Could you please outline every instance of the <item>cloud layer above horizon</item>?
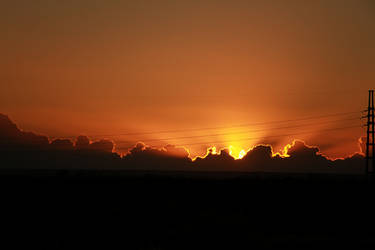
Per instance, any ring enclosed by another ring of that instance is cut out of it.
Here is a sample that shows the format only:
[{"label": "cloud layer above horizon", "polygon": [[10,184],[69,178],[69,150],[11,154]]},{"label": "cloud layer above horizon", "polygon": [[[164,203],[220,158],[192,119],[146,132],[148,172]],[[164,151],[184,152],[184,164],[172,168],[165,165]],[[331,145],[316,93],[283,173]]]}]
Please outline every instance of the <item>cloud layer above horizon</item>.
[{"label": "cloud layer above horizon", "polygon": [[[312,173],[364,173],[364,158],[362,153],[356,153],[346,158],[332,160],[320,153],[318,147],[306,145],[303,141],[296,140],[287,147],[287,151],[282,155],[274,152],[271,145],[256,145],[245,154],[242,159],[235,160],[230,154],[229,149],[222,149],[217,152],[211,148],[207,149],[207,155],[191,159],[187,150],[182,147],[177,147],[173,145],[167,145],[161,148],[154,148],[140,142],[130,149],[128,153],[122,157],[114,151],[114,142],[107,140],[90,141],[87,136],[78,136],[74,143],[68,139],[55,139],[50,141],[48,137],[30,132],[25,132],[21,130],[5,115],[0,114],[0,156],[5,163],[2,168],[11,169],[72,169],[112,169],[157,170],[202,171],[232,171],[255,172],[279,172]],[[363,146],[359,145],[362,150]]]}]

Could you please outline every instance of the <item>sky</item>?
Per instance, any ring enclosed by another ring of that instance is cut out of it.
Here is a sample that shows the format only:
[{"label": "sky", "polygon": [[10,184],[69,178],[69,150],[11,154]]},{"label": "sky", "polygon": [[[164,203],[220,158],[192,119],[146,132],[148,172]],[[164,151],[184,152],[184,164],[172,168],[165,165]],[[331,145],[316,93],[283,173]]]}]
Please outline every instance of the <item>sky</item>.
[{"label": "sky", "polygon": [[[304,140],[310,145],[318,145],[324,154],[333,157],[344,157],[358,150],[358,140],[366,131],[360,127],[360,111],[366,108],[368,89],[373,88],[375,80],[375,2],[370,0],[284,1],[192,0],[184,1],[48,0],[2,0],[0,6],[0,112],[8,115],[23,129],[55,137],[86,135],[94,139],[106,138],[114,140],[118,151],[124,152],[140,140],[152,146],[171,144],[185,146],[193,156],[204,154],[208,146],[231,147],[237,151],[246,150],[260,143],[270,143],[277,152],[294,139]],[[317,119],[318,115],[359,112]],[[315,117],[310,120],[295,121],[307,117]]]}]

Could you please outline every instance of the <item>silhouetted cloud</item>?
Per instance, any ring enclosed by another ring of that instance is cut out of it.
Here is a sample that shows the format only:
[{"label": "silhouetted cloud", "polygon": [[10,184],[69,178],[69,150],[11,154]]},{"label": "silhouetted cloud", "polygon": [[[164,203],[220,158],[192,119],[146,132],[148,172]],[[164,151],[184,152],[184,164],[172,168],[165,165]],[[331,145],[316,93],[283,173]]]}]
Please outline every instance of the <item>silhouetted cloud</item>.
[{"label": "silhouetted cloud", "polygon": [[81,136],[83,135],[76,137],[75,145],[75,149],[80,150],[87,150],[91,151],[104,152],[111,153],[114,149],[114,144],[112,141],[106,140],[100,140],[91,142],[89,138],[86,136]]},{"label": "silhouetted cloud", "polygon": [[99,140],[94,142],[89,145],[89,149],[96,151],[99,151],[111,153],[112,152],[114,147],[113,142],[112,142],[108,140]]},{"label": "silhouetted cloud", "polygon": [[73,150],[73,142],[68,139],[56,139],[52,141],[50,145],[50,148],[54,150]]},{"label": "silhouetted cloud", "polygon": [[166,153],[175,157],[185,158],[189,157],[189,153],[186,149],[181,147],[177,147],[173,145],[168,145],[163,148],[166,150]]},{"label": "silhouetted cloud", "polygon": [[15,124],[10,120],[8,116],[1,114],[0,115],[0,134],[2,138],[6,137],[13,138],[20,136],[21,132]]},{"label": "silhouetted cloud", "polygon": [[16,124],[11,121],[7,115],[0,114],[0,148],[3,150],[13,150],[38,149],[45,148],[49,145],[49,141],[46,136],[38,135],[31,132],[24,132],[19,129]]},{"label": "silhouetted cloud", "polygon": [[291,158],[310,158],[310,159],[320,156],[318,155],[319,149],[320,148],[313,146],[307,146],[304,142],[299,140],[295,140],[291,147],[288,150],[288,154],[289,154]]},{"label": "silhouetted cloud", "polygon": [[253,148],[240,160],[235,160],[228,154],[223,154],[222,150],[220,154],[213,154],[212,151],[208,153],[206,157],[198,157],[194,163],[196,164],[198,169],[203,170],[243,171],[246,172],[250,171],[263,172],[289,172],[328,173],[363,173],[364,169],[364,164],[363,155],[357,154],[343,159],[331,160],[321,154],[318,147],[306,145],[303,141],[295,140],[288,148],[288,157],[274,154],[272,147],[269,145],[258,145]]},{"label": "silhouetted cloud", "polygon": [[185,149],[181,148],[177,148],[171,145],[168,145],[164,148],[159,149],[153,148],[139,141],[134,147],[130,149],[128,154],[123,157],[124,167],[128,168],[141,169],[173,170],[190,170],[187,168],[187,164],[191,163],[191,159],[188,157],[188,153]]},{"label": "silhouetted cloud", "polygon": [[242,160],[242,161],[246,162],[250,162],[257,163],[260,161],[265,162],[263,161],[268,161],[272,159],[272,153],[273,155],[272,148],[272,147],[268,145],[258,145],[248,152],[247,153]]},{"label": "silhouetted cloud", "polygon": [[75,148],[81,150],[85,150],[89,149],[90,141],[88,137],[86,136],[78,136],[76,139],[75,144]]},{"label": "silhouetted cloud", "polygon": [[360,149],[360,153],[364,154],[365,156],[366,152],[366,143],[367,137],[365,136],[361,137],[358,140],[358,144]]},{"label": "silhouetted cloud", "polygon": [[129,150],[129,154],[125,156],[131,158],[136,158],[141,156],[158,157],[162,157],[181,158],[188,158],[189,154],[184,148],[173,146],[175,145],[168,145],[164,147],[159,149],[148,146],[144,143],[142,142],[138,142],[134,147]]},{"label": "silhouetted cloud", "polygon": [[194,161],[190,158],[189,153],[185,148],[168,145],[162,148],[153,148],[141,142],[137,143],[122,159],[117,153],[113,153],[114,143],[108,140],[102,140],[91,142],[87,136],[78,136],[74,143],[70,140],[61,138],[53,140],[50,144],[47,137],[30,132],[23,132],[6,116],[0,114],[0,155],[3,162],[2,166],[6,168],[55,168],[59,169],[74,168],[78,169],[93,168],[118,169],[165,170],[200,171],[226,171],[289,172],[328,173],[362,173],[364,169],[364,158],[363,154],[365,141],[363,137],[359,139],[360,152],[344,159],[332,160],[323,155],[317,146],[310,146],[300,140],[296,140],[287,146],[287,155],[274,154],[272,147],[268,145],[258,145],[254,147],[240,160],[235,160],[230,154],[228,149],[222,149],[218,152],[211,148],[204,157],[197,157]]},{"label": "silhouetted cloud", "polygon": [[208,149],[207,155],[203,157],[197,157],[194,162],[195,165],[197,165],[197,170],[210,171],[229,171],[229,166],[235,171],[236,171],[235,166],[235,159],[229,154],[229,150],[227,149],[223,149],[218,152],[220,153],[215,153],[213,149]]}]

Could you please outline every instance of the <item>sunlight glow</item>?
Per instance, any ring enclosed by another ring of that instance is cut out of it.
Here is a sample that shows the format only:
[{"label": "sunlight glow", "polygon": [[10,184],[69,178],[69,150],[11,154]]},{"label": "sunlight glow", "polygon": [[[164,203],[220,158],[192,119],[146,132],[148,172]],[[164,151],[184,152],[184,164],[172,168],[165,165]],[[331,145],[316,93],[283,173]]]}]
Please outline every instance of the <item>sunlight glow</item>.
[{"label": "sunlight glow", "polygon": [[275,157],[277,155],[283,158],[286,158],[291,156],[288,154],[288,150],[293,146],[290,144],[285,145],[284,147],[281,151],[281,152],[274,153],[273,152],[272,157]]},{"label": "sunlight glow", "polygon": [[211,154],[212,155],[218,155],[219,153],[217,152],[217,148],[214,146],[207,148],[205,155],[201,156],[198,156],[200,155],[194,157],[193,159],[192,157],[192,161],[196,161],[198,157],[199,158],[203,159],[205,158],[209,155]]},{"label": "sunlight glow", "polygon": [[246,155],[246,151],[243,149],[239,147],[235,147],[231,145],[229,147],[229,154],[235,159],[241,159]]},{"label": "sunlight glow", "polygon": [[[239,160],[244,158],[247,154],[247,153],[252,151],[256,146],[254,146],[246,150],[241,146],[240,146],[232,144],[230,146],[223,148],[219,150],[214,146],[207,148],[205,155],[201,156],[197,156],[191,159],[194,161],[198,158],[204,159],[205,158],[209,155],[220,155],[222,150],[226,149],[229,151],[229,155],[233,157],[235,160]],[[287,144],[278,152],[274,152],[271,145],[265,144],[256,144],[258,145],[262,145],[271,147],[272,157],[274,157],[278,156],[283,158],[287,158],[291,156],[288,153],[289,149],[294,145],[294,140],[292,144]]]}]

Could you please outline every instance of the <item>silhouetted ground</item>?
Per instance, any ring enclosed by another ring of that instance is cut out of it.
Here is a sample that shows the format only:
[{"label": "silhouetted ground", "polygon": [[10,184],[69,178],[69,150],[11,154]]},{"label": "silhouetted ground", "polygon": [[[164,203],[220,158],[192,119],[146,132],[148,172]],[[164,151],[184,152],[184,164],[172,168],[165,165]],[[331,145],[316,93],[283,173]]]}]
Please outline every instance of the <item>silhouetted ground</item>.
[{"label": "silhouetted ground", "polygon": [[11,243],[14,248],[57,249],[190,249],[265,249],[286,248],[293,249],[330,247],[334,248],[349,247],[353,249],[375,247],[374,222],[374,185],[363,176],[357,175],[276,174],[256,173],[251,174],[239,173],[206,173],[115,171],[8,171],[0,173],[1,193],[2,237],[1,244]]}]

